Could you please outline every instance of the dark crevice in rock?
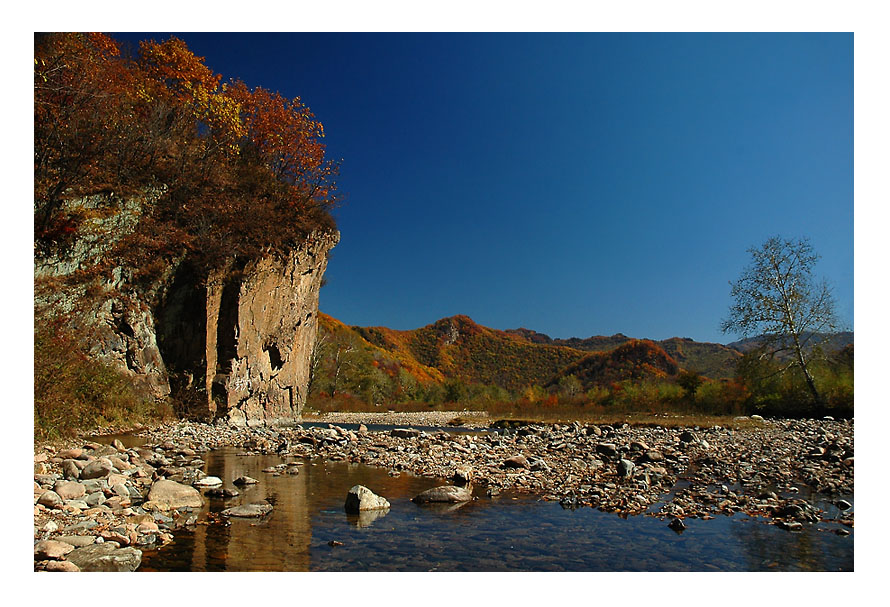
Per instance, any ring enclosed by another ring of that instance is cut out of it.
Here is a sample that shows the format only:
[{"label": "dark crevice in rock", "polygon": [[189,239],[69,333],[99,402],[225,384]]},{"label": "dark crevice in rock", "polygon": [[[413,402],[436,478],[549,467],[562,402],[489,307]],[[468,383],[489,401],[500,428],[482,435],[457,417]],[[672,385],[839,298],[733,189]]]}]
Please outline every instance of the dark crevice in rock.
[{"label": "dark crevice in rock", "polygon": [[274,342],[268,342],[263,348],[264,352],[266,352],[269,358],[273,373],[279,371],[282,367],[284,363],[280,352],[277,346]]},{"label": "dark crevice in rock", "polygon": [[235,280],[229,280],[225,285],[222,292],[219,311],[217,329],[217,368],[219,373],[227,375],[231,372],[232,361],[237,355],[238,336],[237,331],[240,282]]}]

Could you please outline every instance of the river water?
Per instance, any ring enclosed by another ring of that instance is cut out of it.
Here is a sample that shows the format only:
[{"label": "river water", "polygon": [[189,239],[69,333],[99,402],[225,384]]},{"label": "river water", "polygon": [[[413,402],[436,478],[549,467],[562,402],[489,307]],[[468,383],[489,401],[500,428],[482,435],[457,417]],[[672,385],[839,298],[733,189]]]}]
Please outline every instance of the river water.
[{"label": "river water", "polygon": [[[206,523],[208,514],[239,504],[265,499],[275,507],[264,519],[229,519],[175,532],[175,541],[160,549],[144,551],[141,571],[786,571],[853,571],[853,535],[842,537],[832,532],[840,526],[834,523],[806,524],[803,532],[787,532],[763,520],[742,514],[705,520],[686,519],[687,529],[679,535],[667,527],[667,521],[645,516],[622,517],[587,507],[571,511],[533,496],[505,492],[492,500],[477,488],[478,500],[458,506],[419,506],[410,501],[413,496],[444,481],[405,474],[393,478],[385,470],[358,464],[299,459],[284,460],[276,455],[239,456],[237,449],[225,448],[204,454],[206,474],[221,477],[226,488],[235,488],[231,481],[245,474],[261,481],[256,485],[238,488],[242,495],[230,500],[208,499],[198,519]],[[390,500],[391,509],[383,513],[346,514],[343,507],[348,488],[361,484]],[[300,461],[300,474],[274,476],[261,471],[284,461]]]}]

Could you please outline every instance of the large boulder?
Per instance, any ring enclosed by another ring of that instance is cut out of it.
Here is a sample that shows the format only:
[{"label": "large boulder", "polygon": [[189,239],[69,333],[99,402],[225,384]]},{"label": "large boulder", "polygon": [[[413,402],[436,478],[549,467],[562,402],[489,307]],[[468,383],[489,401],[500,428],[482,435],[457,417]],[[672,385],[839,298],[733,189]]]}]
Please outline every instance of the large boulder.
[{"label": "large boulder", "polygon": [[135,571],[141,563],[142,551],[131,547],[121,548],[117,542],[103,542],[105,543],[94,544],[76,549],[67,554],[67,560],[74,564],[82,571],[117,572]]},{"label": "large boulder", "polygon": [[344,508],[347,513],[358,513],[362,511],[378,510],[390,508],[390,503],[384,498],[375,494],[369,489],[361,485],[356,485],[350,489],[347,495]]},{"label": "large boulder", "polygon": [[472,493],[470,489],[466,487],[462,487],[447,485],[429,489],[414,497],[412,501],[418,504],[429,503],[453,503],[464,502],[472,500]]},{"label": "large boulder", "polygon": [[167,505],[169,508],[174,509],[185,507],[199,508],[203,505],[204,501],[199,491],[193,487],[168,480],[159,480],[154,483],[149,492],[149,500],[156,503]]}]

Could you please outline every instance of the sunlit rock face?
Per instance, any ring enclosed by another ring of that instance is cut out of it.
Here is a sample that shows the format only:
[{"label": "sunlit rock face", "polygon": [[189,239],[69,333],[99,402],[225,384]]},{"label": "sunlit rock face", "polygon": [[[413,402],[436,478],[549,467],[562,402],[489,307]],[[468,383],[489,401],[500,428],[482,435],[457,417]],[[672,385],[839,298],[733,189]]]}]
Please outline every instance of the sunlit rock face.
[{"label": "sunlit rock face", "polygon": [[338,234],[311,237],[302,247],[281,258],[268,257],[259,261],[246,271],[243,278],[236,283],[219,280],[207,286],[207,363],[206,388],[210,398],[209,407],[214,415],[223,415],[234,425],[276,425],[299,420],[305,402],[309,376],[310,355],[316,339],[319,294],[329,252],[338,241]]}]

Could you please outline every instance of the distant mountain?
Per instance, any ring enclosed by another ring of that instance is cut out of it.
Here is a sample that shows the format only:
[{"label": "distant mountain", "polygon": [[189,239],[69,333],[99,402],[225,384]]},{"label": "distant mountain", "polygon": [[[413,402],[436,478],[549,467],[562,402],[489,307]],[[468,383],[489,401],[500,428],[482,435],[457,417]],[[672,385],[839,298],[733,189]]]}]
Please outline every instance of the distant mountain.
[{"label": "distant mountain", "polygon": [[[820,344],[824,352],[828,354],[837,352],[854,343],[854,332],[839,332],[832,334],[817,333],[803,335],[812,344]],[[746,353],[759,347],[763,342],[763,336],[759,336],[741,340],[728,344],[726,346],[742,353]],[[793,355],[787,352],[783,352],[776,356],[780,359],[786,359]]]},{"label": "distant mountain", "polygon": [[[697,342],[689,338],[674,337],[666,340],[652,342],[660,347],[684,369],[693,370],[714,380],[733,377],[736,362],[741,356],[740,351],[721,344],[705,342]],[[608,352],[634,339],[621,333],[610,336],[595,336],[584,338],[555,339],[541,333],[523,328],[505,331],[534,343],[552,345],[561,345],[588,352]]]},{"label": "distant mountain", "polygon": [[[672,377],[681,369],[692,370],[712,379],[732,378],[738,359],[758,343],[756,338],[725,345],[676,337],[660,341],[640,340],[621,334],[583,338],[555,339],[545,334],[524,328],[503,331],[482,326],[463,315],[452,316],[413,330],[396,330],[385,327],[348,326],[325,314],[320,314],[320,328],[330,353],[346,344],[352,355],[348,364],[367,376],[384,374],[403,383],[406,376],[421,384],[442,384],[453,379],[469,383],[496,385],[509,390],[518,390],[530,385],[551,385],[568,375],[575,375],[585,388],[623,380]],[[853,341],[853,333],[841,333],[831,337],[827,351],[839,350]]]},{"label": "distant mountain", "polygon": [[595,386],[606,387],[612,383],[627,380],[635,381],[667,378],[677,375],[680,369],[678,363],[661,347],[654,342],[647,340],[630,340],[607,352],[593,352],[562,370],[548,385],[557,385],[562,378],[573,375],[580,381],[583,391]]},{"label": "distant mountain", "polygon": [[370,343],[393,352],[411,357],[423,366],[437,369],[444,377],[459,379],[469,383],[493,384],[512,390],[535,384],[543,384],[567,365],[584,357],[584,352],[566,346],[533,343],[513,334],[479,325],[467,316],[457,315],[411,331],[397,331],[383,327],[351,327],[357,334]]}]

